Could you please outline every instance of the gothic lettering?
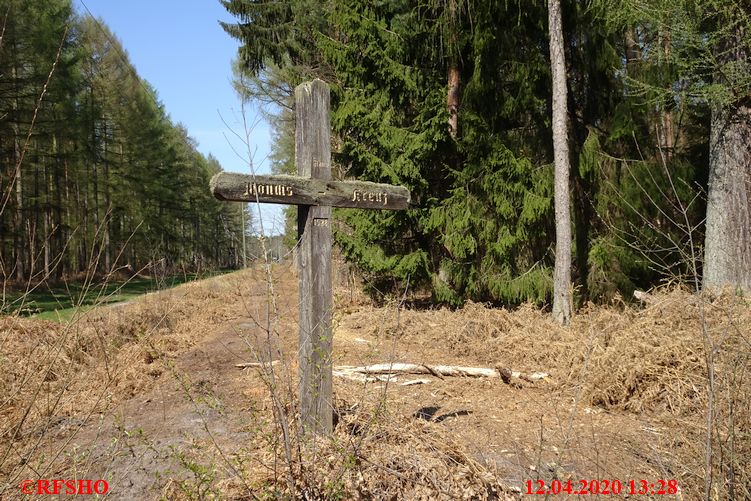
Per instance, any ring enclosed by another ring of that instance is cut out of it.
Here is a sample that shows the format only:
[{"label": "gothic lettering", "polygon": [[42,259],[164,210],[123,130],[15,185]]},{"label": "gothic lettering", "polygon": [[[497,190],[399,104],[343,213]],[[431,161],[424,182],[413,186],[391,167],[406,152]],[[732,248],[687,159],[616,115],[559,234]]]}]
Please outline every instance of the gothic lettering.
[{"label": "gothic lettering", "polygon": [[285,185],[269,184],[246,183],[245,191],[242,196],[278,196],[291,197],[293,194],[293,190],[292,186]]},{"label": "gothic lettering", "polygon": [[379,203],[385,206],[388,204],[388,192],[371,192],[367,191],[353,190],[353,196],[352,201],[357,202],[374,202]]}]

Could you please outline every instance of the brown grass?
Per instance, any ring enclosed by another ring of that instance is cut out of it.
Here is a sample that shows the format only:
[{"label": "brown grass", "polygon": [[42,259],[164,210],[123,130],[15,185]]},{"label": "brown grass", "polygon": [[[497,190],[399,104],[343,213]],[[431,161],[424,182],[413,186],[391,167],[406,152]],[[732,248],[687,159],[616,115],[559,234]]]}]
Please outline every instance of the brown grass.
[{"label": "brown grass", "polygon": [[[528,304],[512,311],[471,303],[459,310],[409,310],[401,312],[400,327],[393,318],[383,326],[379,309],[363,308],[346,319],[345,327],[357,329],[370,325],[373,332],[380,330],[399,335],[404,340],[440,347],[439,353],[445,353],[447,348],[452,355],[473,363],[491,367],[500,364],[528,371],[544,370],[553,373],[560,386],[584,385],[586,402],[590,405],[639,413],[664,411],[674,415],[691,415],[705,407],[706,370],[702,321],[699,310],[699,299],[684,291],[674,290],[658,293],[655,304],[645,308],[624,304],[608,307],[589,305],[575,317],[570,328],[561,328],[545,313]],[[720,341],[717,372],[728,377],[735,371],[738,357],[748,356],[751,339],[751,308],[727,296],[705,303],[705,316],[710,335]],[[584,359],[589,359],[587,381],[580,381]]]},{"label": "brown grass", "polygon": [[[689,491],[698,497],[703,466],[708,394],[707,378],[706,339],[711,338],[716,350],[714,360],[716,376],[713,441],[715,449],[714,466],[720,485],[726,484],[730,472],[735,479],[736,496],[751,496],[751,434],[751,385],[749,379],[751,348],[751,308],[748,302],[728,294],[713,298],[698,297],[683,290],[657,291],[648,307],[620,302],[608,307],[589,305],[575,316],[570,328],[561,328],[545,313],[529,305],[510,311],[471,303],[457,311],[446,309],[401,312],[399,324],[393,319],[384,325],[379,309],[363,308],[342,320],[342,328],[357,330],[365,328],[398,336],[403,347],[401,359],[411,357],[411,361],[441,363],[453,360],[455,364],[510,367],[524,371],[544,371],[552,373],[558,395],[575,394],[581,405],[614,413],[622,412],[660,423],[668,432],[670,453],[676,455],[672,462],[691,473],[695,489]],[[719,488],[719,500],[728,494]]]},{"label": "brown grass", "polygon": [[76,428],[106,413],[120,402],[147,391],[160,379],[170,358],[187,349],[216,323],[230,317],[239,299],[236,277],[232,279],[215,279],[184,285],[177,289],[158,294],[150,294],[131,304],[100,308],[83,314],[67,324],[14,317],[0,317],[1,360],[0,365],[0,415],[4,418],[0,430],[0,473],[10,480],[19,479],[26,466],[43,472],[48,458],[40,445],[43,437],[57,434],[63,428]]},{"label": "brown grass", "polygon": [[[669,448],[674,467],[666,472],[680,478],[688,500],[703,486],[703,438],[706,433],[707,382],[706,339],[715,343],[716,389],[713,437],[717,500],[726,496],[731,478],[738,497],[748,496],[751,471],[751,385],[748,381],[751,349],[751,306],[729,295],[709,300],[678,290],[657,292],[648,308],[619,303],[606,307],[590,305],[578,313],[569,329],[560,328],[546,314],[529,305],[510,311],[472,303],[459,310],[396,310],[353,303],[349,292],[341,293],[336,321],[337,361],[386,361],[393,355],[400,361],[457,364],[550,372],[553,382],[534,395],[575,395],[583,406],[625,416],[648,416],[670,434],[660,446]],[[74,433],[107,415],[116,406],[174,378],[174,360],[201,343],[220,326],[237,317],[238,309],[249,309],[252,296],[263,300],[263,273],[250,271],[190,284],[120,307],[98,309],[67,325],[10,317],[0,318],[0,417],[1,490],[12,495],[21,478],[48,478],[66,464],[67,445]],[[261,496],[356,499],[481,499],[512,495],[496,464],[477,455],[460,436],[436,422],[418,419],[394,407],[393,398],[377,386],[366,389],[354,383],[335,381],[337,397],[358,406],[340,404],[341,420],[332,439],[296,451],[292,465],[283,465],[277,426],[270,417],[271,403],[263,390],[263,378],[251,371],[248,376],[248,398],[257,400],[258,422],[248,428],[254,438],[232,455],[235,473],[224,473],[205,480],[219,498]],[[177,475],[162,480],[162,496],[191,498],[191,488]],[[357,336],[399,347],[394,351],[364,352],[350,342]],[[284,332],[291,370],[277,376],[294,380],[294,332]],[[472,381],[456,381],[445,392],[477,392]],[[198,447],[195,459],[218,465],[216,454]],[[295,406],[294,394],[282,397],[292,420]],[[488,394],[506,395],[501,387]]]}]

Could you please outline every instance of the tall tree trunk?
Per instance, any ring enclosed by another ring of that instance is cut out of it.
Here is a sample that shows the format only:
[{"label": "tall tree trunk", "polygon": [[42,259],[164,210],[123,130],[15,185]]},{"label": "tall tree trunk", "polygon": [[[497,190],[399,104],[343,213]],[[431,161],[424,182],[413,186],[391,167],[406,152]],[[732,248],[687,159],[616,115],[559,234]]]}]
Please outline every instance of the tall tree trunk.
[{"label": "tall tree trunk", "polygon": [[[631,27],[626,30],[625,37],[625,50],[627,61],[626,59],[627,70],[636,63],[641,60],[641,51],[638,43],[635,29]],[[630,71],[628,76],[635,77],[635,75],[632,75]]]},{"label": "tall tree trunk", "polygon": [[712,113],[710,144],[710,166],[707,208],[703,287],[712,289],[732,286],[751,293],[751,108],[747,102],[715,108]]},{"label": "tall tree trunk", "polygon": [[16,172],[15,181],[16,208],[15,215],[15,266],[16,280],[20,282],[25,281],[24,262],[25,255],[24,238],[25,234],[24,227],[23,202],[22,172],[20,164],[20,149],[18,133],[18,124],[14,123],[13,127],[14,131],[14,160]]},{"label": "tall tree trunk", "polygon": [[242,239],[242,256],[243,268],[248,268],[247,259],[246,226],[245,221],[245,203],[239,204],[240,206],[241,223]]},{"label": "tall tree trunk", "polygon": [[[710,165],[706,225],[703,284],[705,289],[714,289],[729,286],[751,293],[751,99],[745,97],[740,100],[726,105],[715,105],[712,111],[710,142]],[[749,49],[743,45],[743,34],[739,27],[718,52],[722,63],[742,62],[749,59]]]},{"label": "tall tree trunk", "polygon": [[[36,224],[37,229],[42,225],[42,232],[40,236],[42,248],[42,280],[49,280],[50,276],[50,230],[49,207],[50,207],[47,177],[49,175],[50,165],[53,160],[48,160],[42,164],[41,180],[37,182],[37,186],[41,186],[40,192],[44,191],[44,203],[39,203],[40,197],[37,193],[36,211],[38,220],[41,216],[42,220]],[[52,158],[54,158],[54,147],[53,154]]]},{"label": "tall tree trunk", "polygon": [[458,112],[460,104],[460,93],[461,79],[458,50],[458,35],[457,0],[448,0],[449,18],[449,54],[451,54],[449,59],[448,76],[447,106],[449,115],[449,134],[454,139],[458,138],[459,130]]},{"label": "tall tree trunk", "polygon": [[549,0],[549,22],[551,67],[553,84],[552,121],[555,167],[555,183],[554,196],[556,231],[556,247],[553,301],[553,317],[562,325],[566,325],[570,322],[572,314],[571,273],[571,243],[572,239],[570,209],[569,180],[570,163],[569,158],[567,117],[567,94],[565,60],[560,0]]},{"label": "tall tree trunk", "polygon": [[66,159],[64,162],[65,209],[65,220],[64,231],[61,235],[61,244],[67,245],[66,250],[69,257],[65,262],[65,266],[61,271],[61,278],[72,271],[77,271],[76,266],[76,247],[74,239],[72,237],[73,228],[72,219],[72,212],[71,208],[73,203],[73,198],[71,195],[70,185],[69,166]]},{"label": "tall tree trunk", "polygon": [[[661,103],[659,111],[660,116],[657,128],[657,137],[659,153],[661,159],[666,165],[671,162],[675,145],[675,126],[671,102],[672,94],[668,99]],[[660,35],[661,55],[663,71],[668,72],[670,67],[671,47],[671,34],[669,30],[665,29]],[[667,78],[670,79],[670,74]]]},{"label": "tall tree trunk", "polygon": [[460,103],[460,89],[461,79],[459,67],[457,61],[452,61],[448,70],[448,85],[447,104],[449,115],[449,134],[453,139],[457,139],[459,130],[458,111]]},{"label": "tall tree trunk", "polygon": [[12,79],[14,83],[15,94],[13,104],[13,148],[14,146],[13,167],[14,171],[16,207],[15,214],[15,238],[14,242],[15,264],[15,273],[17,281],[21,282],[25,281],[24,265],[24,228],[23,205],[22,175],[20,137],[19,138],[20,106],[19,102],[20,92],[18,78],[19,78],[16,64],[18,60],[16,44],[13,45],[14,63],[12,69]]},{"label": "tall tree trunk", "polygon": [[[54,171],[54,181],[52,188],[55,193],[55,199],[56,203],[55,212],[55,226],[56,232],[55,247],[54,254],[57,256],[58,262],[54,269],[54,276],[55,280],[61,279],[67,262],[67,252],[64,252],[65,244],[65,236],[62,201],[63,183],[60,170],[61,170],[59,157],[56,161],[56,167]],[[63,161],[63,168],[67,170],[65,166],[65,161]],[[66,195],[66,205],[68,201]]]},{"label": "tall tree trunk", "polygon": [[99,147],[97,139],[96,120],[94,110],[94,90],[92,84],[90,88],[90,109],[91,131],[91,151],[92,173],[91,178],[93,186],[92,192],[93,198],[93,208],[92,206],[93,219],[91,256],[95,261],[89,264],[90,268],[92,265],[94,274],[101,269],[101,265],[99,258],[100,245],[97,238],[100,232],[99,207],[98,193],[99,189],[98,184],[98,171],[97,166]]},{"label": "tall tree trunk", "polygon": [[104,272],[109,273],[112,269],[111,236],[112,207],[110,189],[110,171],[108,155],[108,140],[107,123],[105,118],[104,123],[104,131],[103,135],[104,141],[104,154],[103,158],[104,164],[104,182],[103,180],[106,212],[104,219],[103,237],[104,253]]},{"label": "tall tree trunk", "polygon": [[[37,275],[38,245],[38,236],[41,223],[40,216],[40,165],[37,163],[34,168],[33,185],[33,196],[27,208],[29,215],[27,219],[29,227],[28,236],[29,262],[28,274],[31,279]],[[42,151],[41,145],[35,141],[35,150]]]},{"label": "tall tree trunk", "polygon": [[81,216],[78,221],[78,225],[77,229],[80,233],[81,239],[78,261],[76,272],[88,271],[89,261],[89,247],[88,243],[89,223],[89,211],[88,196],[86,192],[89,184],[88,179],[84,179],[84,192],[82,192],[80,181],[76,182],[76,193],[77,207],[79,207]]},{"label": "tall tree trunk", "polygon": [[51,239],[50,230],[50,212],[49,207],[45,207],[43,215],[43,252],[44,280],[49,280],[51,275],[50,270],[50,237]]},{"label": "tall tree trunk", "polygon": [[51,244],[55,230],[51,222],[52,203],[51,201],[53,188],[53,173],[57,170],[58,152],[56,134],[52,133],[52,145],[51,157],[45,169],[43,181],[45,192],[45,201],[43,225],[43,230],[44,270],[44,280],[49,280],[51,278]]}]

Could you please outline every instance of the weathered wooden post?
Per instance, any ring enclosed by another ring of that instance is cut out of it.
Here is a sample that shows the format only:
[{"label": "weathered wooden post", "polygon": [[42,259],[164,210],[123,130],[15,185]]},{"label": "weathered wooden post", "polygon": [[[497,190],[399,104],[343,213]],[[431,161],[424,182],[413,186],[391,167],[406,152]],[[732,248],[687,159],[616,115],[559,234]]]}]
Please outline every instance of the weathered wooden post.
[{"label": "weathered wooden post", "polygon": [[[332,306],[331,251],[331,206],[298,206],[299,276],[300,311],[299,316],[299,357],[300,385],[299,402],[302,429],[328,434],[332,429],[332,330],[331,326]],[[329,87],[319,79],[296,87],[295,94],[296,127],[295,134],[295,160],[299,177],[331,181],[330,145]]]},{"label": "weathered wooden post", "polygon": [[300,291],[299,378],[301,423],[303,432],[326,434],[331,433],[333,416],[332,395],[332,338],[331,217],[331,207],[398,210],[409,208],[410,194],[405,187],[361,181],[331,181],[329,103],[329,87],[321,79],[299,85],[296,89],[296,144],[295,159],[299,176],[267,176],[220,173],[211,178],[212,193],[220,200],[233,201],[276,203],[298,205],[298,236],[300,243],[298,258]]}]

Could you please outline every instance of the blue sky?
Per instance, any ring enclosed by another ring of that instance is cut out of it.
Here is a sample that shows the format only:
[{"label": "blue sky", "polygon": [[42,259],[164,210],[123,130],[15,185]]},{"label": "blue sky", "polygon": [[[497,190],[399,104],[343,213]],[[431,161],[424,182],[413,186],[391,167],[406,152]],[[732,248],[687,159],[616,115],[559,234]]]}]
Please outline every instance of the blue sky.
[{"label": "blue sky", "polygon": [[[197,141],[199,150],[206,155],[212,153],[220,162],[226,171],[249,172],[248,149],[235,135],[245,136],[241,111],[241,104],[231,85],[232,76],[231,63],[237,52],[238,42],[225,33],[218,21],[233,22],[233,18],[217,0],[73,0],[76,9],[83,15],[87,13],[84,4],[93,15],[101,19],[119,39],[140,76],[148,81],[157,90],[159,98],[173,121],[184,124],[192,137]],[[256,173],[269,173],[270,164],[266,159],[270,144],[269,126],[261,120],[250,133],[251,150]],[[274,232],[272,225],[281,213],[279,206],[264,206],[264,229]],[[246,106],[246,119],[249,124],[257,123],[261,117],[254,108]]]}]

